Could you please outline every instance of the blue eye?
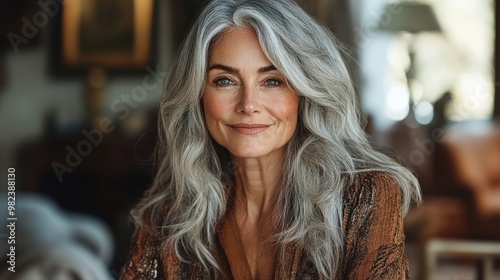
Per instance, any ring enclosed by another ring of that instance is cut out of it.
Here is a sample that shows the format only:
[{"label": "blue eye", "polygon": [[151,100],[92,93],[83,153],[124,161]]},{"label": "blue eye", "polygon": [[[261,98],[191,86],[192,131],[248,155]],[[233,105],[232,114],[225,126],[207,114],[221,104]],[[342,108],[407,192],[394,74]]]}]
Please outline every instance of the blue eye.
[{"label": "blue eye", "polygon": [[234,83],[232,79],[225,77],[221,77],[216,79],[212,82],[217,86],[221,86],[224,87],[232,85]]},{"label": "blue eye", "polygon": [[270,78],[265,81],[265,85],[269,87],[278,87],[282,85],[282,81],[276,78]]}]

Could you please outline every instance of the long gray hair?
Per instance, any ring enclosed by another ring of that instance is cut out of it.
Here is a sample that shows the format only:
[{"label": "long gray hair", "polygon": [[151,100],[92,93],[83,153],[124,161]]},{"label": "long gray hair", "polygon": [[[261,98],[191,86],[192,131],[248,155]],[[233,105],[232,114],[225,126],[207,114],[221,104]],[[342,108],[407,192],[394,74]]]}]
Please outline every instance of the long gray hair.
[{"label": "long gray hair", "polygon": [[208,269],[218,269],[218,264],[213,253],[216,224],[225,212],[228,200],[228,187],[231,183],[234,169],[228,153],[213,141],[205,125],[201,100],[205,83],[210,47],[221,34],[229,29],[246,27],[254,29],[264,52],[273,64],[285,77],[300,96],[299,121],[297,129],[288,146],[283,173],[284,184],[277,213],[279,217],[276,222],[280,231],[275,237],[279,244],[284,245],[292,242],[301,244],[320,274],[328,278],[334,275],[343,249],[342,219],[343,195],[345,187],[352,183],[357,172],[378,170],[390,173],[402,190],[403,198],[402,208],[405,213],[413,199],[420,200],[418,184],[414,176],[406,169],[371,147],[362,128],[354,89],[338,43],[330,31],[319,24],[292,1],[280,0],[216,0],[210,2],[200,14],[172,64],[165,82],[165,90],[159,113],[159,140],[157,146],[158,170],[152,186],[132,212],[137,226],[148,228],[161,240],[164,250],[173,250],[181,260],[198,261]]}]

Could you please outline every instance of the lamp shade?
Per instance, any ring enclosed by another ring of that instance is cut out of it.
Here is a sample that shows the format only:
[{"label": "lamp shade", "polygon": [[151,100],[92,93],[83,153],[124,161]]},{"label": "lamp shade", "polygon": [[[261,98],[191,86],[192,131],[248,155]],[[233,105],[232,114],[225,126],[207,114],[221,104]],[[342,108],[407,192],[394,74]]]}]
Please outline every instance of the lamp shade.
[{"label": "lamp shade", "polygon": [[393,32],[405,31],[410,33],[427,32],[437,32],[441,31],[440,26],[432,9],[429,5],[423,3],[406,1],[401,1],[403,2],[388,4],[386,7],[378,22],[378,29],[382,31]]}]

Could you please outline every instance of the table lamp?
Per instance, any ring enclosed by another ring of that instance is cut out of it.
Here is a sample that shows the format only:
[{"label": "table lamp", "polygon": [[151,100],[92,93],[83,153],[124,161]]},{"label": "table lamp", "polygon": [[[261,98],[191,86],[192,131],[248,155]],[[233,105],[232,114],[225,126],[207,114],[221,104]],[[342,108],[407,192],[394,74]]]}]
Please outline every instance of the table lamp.
[{"label": "table lamp", "polygon": [[[414,48],[416,35],[417,33],[426,32],[441,32],[441,28],[431,7],[424,3],[409,1],[400,1],[402,2],[391,3],[386,6],[378,22],[377,29],[382,32],[401,33],[405,33],[410,34],[411,37],[408,43],[408,52],[410,59],[410,64],[405,74],[409,85],[410,81],[414,79],[414,67],[413,62],[415,50]],[[408,118],[414,119],[413,112],[413,103],[411,89],[410,92],[410,104]]]}]

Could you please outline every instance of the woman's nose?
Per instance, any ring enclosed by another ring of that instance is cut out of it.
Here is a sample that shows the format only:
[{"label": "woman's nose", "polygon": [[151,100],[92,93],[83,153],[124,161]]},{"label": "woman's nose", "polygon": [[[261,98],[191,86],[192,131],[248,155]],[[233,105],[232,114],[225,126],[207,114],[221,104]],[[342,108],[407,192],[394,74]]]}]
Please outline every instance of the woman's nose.
[{"label": "woman's nose", "polygon": [[241,92],[239,94],[239,102],[235,110],[239,113],[248,114],[259,113],[261,110],[261,106],[259,98],[259,93],[257,89],[254,88],[256,87],[250,86],[245,86],[241,88]]}]

